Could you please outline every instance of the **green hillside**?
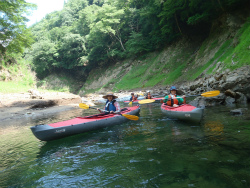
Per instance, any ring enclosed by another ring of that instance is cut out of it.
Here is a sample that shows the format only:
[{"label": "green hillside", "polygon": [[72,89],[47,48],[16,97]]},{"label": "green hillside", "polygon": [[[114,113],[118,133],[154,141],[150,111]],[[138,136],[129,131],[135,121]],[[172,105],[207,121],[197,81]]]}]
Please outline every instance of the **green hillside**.
[{"label": "green hillside", "polygon": [[249,30],[249,0],[222,0],[218,1],[190,0],[166,0],[162,1],[158,0],[141,1],[133,0],[128,1],[120,0],[95,1],[91,0],[68,0],[64,5],[63,9],[46,15],[42,20],[29,28],[25,26],[26,19],[25,15],[34,9],[35,5],[21,1],[14,1],[10,3],[6,1],[1,2],[0,10],[3,15],[0,21],[0,92],[21,92],[31,88],[45,89],[83,94],[98,91],[110,90],[114,91],[158,87],[194,80],[207,75],[216,74],[227,69],[232,70],[249,64]]},{"label": "green hillside", "polygon": [[[92,71],[82,89],[86,93],[95,91],[99,91],[104,88],[105,89],[114,91],[139,89],[144,88],[153,88],[159,86],[164,86],[171,85],[175,83],[182,83],[188,81],[193,81],[199,77],[204,77],[205,75],[216,74],[227,69],[233,70],[246,65],[250,65],[250,31],[249,33],[250,23],[249,18],[244,25],[239,29],[236,30],[231,28],[227,30],[224,29],[218,30],[203,41],[194,43],[187,39],[180,40],[159,52],[149,53],[137,59],[124,61],[113,66],[100,70]],[[107,75],[111,75],[114,74],[115,76],[110,78],[105,84],[100,83],[99,85],[95,83],[98,79],[103,80]],[[118,67],[129,67],[131,64],[131,68],[128,72],[123,69],[119,70]]]}]

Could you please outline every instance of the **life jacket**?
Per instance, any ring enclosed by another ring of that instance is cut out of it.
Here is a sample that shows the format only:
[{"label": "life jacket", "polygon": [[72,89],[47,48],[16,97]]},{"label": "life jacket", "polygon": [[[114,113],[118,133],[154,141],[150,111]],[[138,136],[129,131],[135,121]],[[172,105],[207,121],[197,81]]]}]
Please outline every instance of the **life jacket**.
[{"label": "life jacket", "polygon": [[136,101],[137,99],[137,98],[134,94],[132,97],[131,95],[130,101]]},{"label": "life jacket", "polygon": [[105,110],[110,112],[111,111],[116,111],[116,108],[114,104],[116,101],[117,100],[112,100],[110,103],[108,99],[105,106]]},{"label": "life jacket", "polygon": [[146,98],[147,99],[152,99],[152,96],[151,95],[147,95]]},{"label": "life jacket", "polygon": [[[172,95],[168,95],[168,99],[167,104],[169,106],[173,106],[173,104],[179,105],[179,100],[178,102],[177,98],[174,98],[174,99],[170,96]],[[175,94],[175,96],[176,96],[176,95]]]}]

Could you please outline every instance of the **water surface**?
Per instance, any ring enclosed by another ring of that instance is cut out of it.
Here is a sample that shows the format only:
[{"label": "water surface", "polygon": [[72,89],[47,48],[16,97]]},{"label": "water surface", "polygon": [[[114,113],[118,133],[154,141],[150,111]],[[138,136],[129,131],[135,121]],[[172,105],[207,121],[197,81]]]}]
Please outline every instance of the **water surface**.
[{"label": "water surface", "polygon": [[[167,119],[160,109],[160,104],[143,104],[141,108],[140,121],[132,121],[122,124],[49,142],[42,142],[35,138],[30,129],[32,125],[51,123],[69,119],[79,116],[95,114],[96,110],[74,110],[65,112],[45,118],[40,119],[29,117],[25,120],[0,127],[1,142],[0,165],[0,187],[108,187],[172,187],[231,188],[250,187],[250,123],[248,118],[244,116],[233,116],[228,112],[236,107],[229,107],[219,106],[206,108],[204,118],[201,124],[193,124]],[[120,102],[122,106],[128,105]]]}]

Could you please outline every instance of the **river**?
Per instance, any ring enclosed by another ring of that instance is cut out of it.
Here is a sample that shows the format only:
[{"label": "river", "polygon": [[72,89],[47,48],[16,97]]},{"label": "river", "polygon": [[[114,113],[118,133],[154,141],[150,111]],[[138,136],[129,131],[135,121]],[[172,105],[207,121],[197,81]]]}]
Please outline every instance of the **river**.
[{"label": "river", "polygon": [[0,187],[39,187],[43,188],[60,187],[118,187],[166,187],[177,188],[181,187],[220,188],[250,188],[250,120],[244,116],[232,116],[229,111],[236,107],[217,106],[206,108],[203,120],[200,124],[194,124],[168,119],[162,114],[159,103],[141,105],[140,119],[136,121],[130,121],[126,123],[95,131],[48,142],[39,141],[31,132],[30,127],[35,125],[56,122],[69,119],[74,117],[95,114],[96,110],[86,110],[78,109],[60,113],[46,118],[38,119],[28,115],[25,120],[13,122],[6,126],[0,126],[1,146],[0,159]]}]

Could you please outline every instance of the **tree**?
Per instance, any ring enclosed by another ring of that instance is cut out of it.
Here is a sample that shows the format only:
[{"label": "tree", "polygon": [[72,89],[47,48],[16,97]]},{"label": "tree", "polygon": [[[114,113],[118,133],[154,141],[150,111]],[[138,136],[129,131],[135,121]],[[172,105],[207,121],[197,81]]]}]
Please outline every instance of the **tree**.
[{"label": "tree", "polygon": [[58,46],[58,55],[56,59],[56,63],[54,63],[54,66],[60,67],[66,69],[70,69],[74,68],[78,66],[83,66],[84,62],[81,61],[81,57],[85,55],[86,53],[85,42],[84,38],[79,35],[80,34],[67,33],[60,41],[59,45]]},{"label": "tree", "polygon": [[24,16],[29,14],[31,10],[35,9],[36,5],[29,3],[28,3],[24,0],[6,0],[4,1],[0,1],[0,10],[1,14],[0,19],[0,52],[2,53],[6,52],[10,53],[14,52],[17,53],[21,53],[23,52],[25,47],[29,47],[32,43],[32,36],[30,31],[31,30],[27,29],[25,23],[29,20]]},{"label": "tree", "polygon": [[96,34],[96,32],[101,32],[107,34],[113,39],[117,40],[120,44],[124,52],[125,50],[122,39],[121,29],[124,23],[122,22],[122,18],[124,14],[124,10],[122,9],[117,9],[116,7],[106,4],[105,4],[101,7],[100,7],[96,13],[96,19],[89,25],[90,29],[90,37]]},{"label": "tree", "polygon": [[30,54],[32,54],[31,59],[34,65],[34,69],[36,72],[38,77],[41,78],[45,77],[45,76],[49,75],[55,67],[56,63],[57,52],[56,45],[48,39],[43,39],[45,40],[41,40],[38,42],[33,44],[32,47]]},{"label": "tree", "polygon": [[126,46],[128,50],[129,54],[135,55],[133,54],[138,54],[149,51],[148,45],[149,46],[150,46],[149,42],[143,37],[141,33],[137,32],[139,33],[133,32],[131,36],[130,35],[130,39],[126,42]]},{"label": "tree", "polygon": [[[182,29],[180,26],[180,20],[179,18],[182,13],[182,12],[187,11],[187,1],[185,0],[180,0],[176,1],[172,0],[168,0],[164,2],[162,11],[159,15],[161,18],[160,24],[163,26],[161,30],[162,30],[163,33],[173,37],[173,38],[177,35],[182,35]],[[172,37],[170,37],[170,40],[172,40]]]},{"label": "tree", "polygon": [[68,0],[63,9],[49,14],[40,22],[31,27],[36,41],[30,54],[33,58],[36,66],[46,67],[39,70],[49,71],[66,70],[86,70],[90,71],[94,66],[101,65],[108,66],[110,62],[114,62],[137,54],[141,54],[161,48],[180,37],[185,37],[191,35],[196,37],[198,33],[204,37],[210,30],[213,19],[224,13],[224,11],[232,10],[234,6],[239,6],[248,0],[210,0],[206,1],[202,0],[104,0]]}]

